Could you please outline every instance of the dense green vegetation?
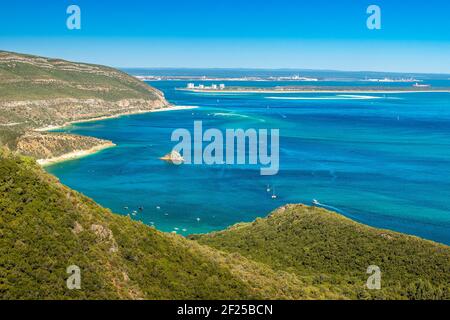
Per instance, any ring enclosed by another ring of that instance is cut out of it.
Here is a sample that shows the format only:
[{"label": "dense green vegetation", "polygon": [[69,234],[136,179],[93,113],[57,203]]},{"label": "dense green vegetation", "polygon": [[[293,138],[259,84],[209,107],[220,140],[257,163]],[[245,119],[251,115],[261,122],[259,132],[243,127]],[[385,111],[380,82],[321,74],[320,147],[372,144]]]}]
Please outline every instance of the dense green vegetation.
[{"label": "dense green vegetation", "polygon": [[[213,234],[192,236],[197,241],[189,240],[177,235],[163,233],[123,216],[113,214],[82,195],[60,184],[56,178],[44,172],[32,159],[14,155],[3,149],[0,153],[0,299],[295,299],[356,299],[361,298],[424,299],[449,299],[449,247],[413,237],[367,227],[325,210],[298,205],[281,208],[266,219],[258,219],[253,223],[237,225],[227,230]],[[371,264],[379,265],[382,271],[382,290],[366,290],[367,266]],[[69,290],[66,286],[66,267],[74,264],[82,269],[82,290]]]},{"label": "dense green vegetation", "polygon": [[[239,255],[223,253],[176,235],[163,233],[123,216],[116,215],[100,207],[91,200],[63,186],[52,176],[44,172],[32,159],[15,156],[4,150],[0,152],[0,299],[225,299],[254,299],[346,298],[339,291],[320,286],[313,286],[309,278],[298,277],[289,273],[274,271],[269,267],[249,260]],[[82,290],[68,290],[66,286],[66,268],[74,264],[82,269]]]},{"label": "dense green vegetation", "polygon": [[[258,219],[252,223],[235,225],[227,230],[206,235],[199,235],[190,237],[201,243],[228,252],[239,253],[248,258],[266,264],[276,270],[282,270],[303,276],[308,275],[313,276],[317,284],[337,286],[347,290],[347,294],[353,298],[430,299],[450,299],[450,247],[429,241],[394,232],[372,228],[355,222],[335,213],[320,208],[297,205],[289,205],[278,210],[265,219]],[[382,273],[382,290],[362,290],[368,276],[366,271],[369,265],[378,265]]]}]

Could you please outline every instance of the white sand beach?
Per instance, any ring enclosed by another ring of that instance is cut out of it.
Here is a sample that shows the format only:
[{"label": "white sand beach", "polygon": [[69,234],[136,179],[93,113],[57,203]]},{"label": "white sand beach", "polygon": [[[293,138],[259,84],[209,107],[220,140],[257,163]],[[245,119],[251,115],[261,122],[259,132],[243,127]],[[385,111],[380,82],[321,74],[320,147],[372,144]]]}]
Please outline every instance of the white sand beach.
[{"label": "white sand beach", "polygon": [[77,150],[57,157],[46,159],[40,159],[36,162],[42,166],[46,166],[51,165],[62,162],[76,159],[80,158],[97,153],[103,150],[117,146],[115,144],[108,142],[96,146],[90,149],[86,150]]},{"label": "white sand beach", "polygon": [[[36,161],[43,166],[47,166],[62,162],[81,158],[90,155],[94,154],[106,149],[111,148],[117,146],[111,142],[105,142],[87,150],[77,150],[60,156],[47,159],[40,159]],[[80,123],[97,121],[116,118],[124,116],[147,113],[156,112],[161,112],[181,110],[186,110],[200,108],[197,106],[172,106],[164,108],[128,113],[119,114],[111,116],[100,117],[78,121],[68,122],[63,125],[59,126],[50,126],[34,130],[40,132],[54,130],[63,128],[71,125],[76,123]]]}]

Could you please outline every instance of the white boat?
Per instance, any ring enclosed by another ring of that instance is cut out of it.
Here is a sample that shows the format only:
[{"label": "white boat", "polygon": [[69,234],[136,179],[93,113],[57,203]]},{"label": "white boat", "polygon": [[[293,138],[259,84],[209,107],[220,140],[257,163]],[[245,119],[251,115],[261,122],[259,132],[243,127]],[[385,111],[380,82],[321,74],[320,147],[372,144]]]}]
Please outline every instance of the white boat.
[{"label": "white boat", "polygon": [[428,88],[431,86],[427,84],[422,84],[416,83],[412,86],[414,87],[421,88]]},{"label": "white boat", "polygon": [[313,199],[313,201],[312,201],[314,205],[319,205],[321,204],[317,201],[319,200]]},{"label": "white boat", "polygon": [[277,199],[277,194],[276,196],[274,189],[275,189],[273,186],[272,191],[273,191],[272,194],[271,198],[273,199]]}]

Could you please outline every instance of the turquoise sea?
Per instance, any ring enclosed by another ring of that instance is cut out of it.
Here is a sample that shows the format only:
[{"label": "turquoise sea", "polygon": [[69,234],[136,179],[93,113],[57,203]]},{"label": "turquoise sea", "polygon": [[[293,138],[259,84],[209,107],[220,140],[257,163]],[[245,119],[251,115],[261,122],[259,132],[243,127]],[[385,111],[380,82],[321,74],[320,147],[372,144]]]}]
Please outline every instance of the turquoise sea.
[{"label": "turquoise sea", "polygon": [[[144,114],[73,125],[63,131],[112,140],[118,146],[88,157],[51,166],[46,169],[58,177],[65,184],[87,195],[114,212],[126,215],[162,230],[186,235],[223,229],[235,223],[265,216],[273,209],[287,203],[311,204],[315,198],[325,207],[339,212],[357,221],[373,226],[395,230],[450,244],[450,93],[352,94],[268,94],[194,93],[175,90],[191,81],[169,80],[148,83],[163,91],[170,102],[177,105],[201,106],[197,109]],[[170,151],[176,143],[170,141],[172,130],[179,128],[192,129],[194,120],[202,120],[204,128],[257,128],[280,128],[280,172],[274,176],[260,176],[259,166],[195,165],[171,165],[157,159]],[[316,83],[223,81],[226,85],[267,86],[302,84],[321,85],[374,85],[354,79],[363,75],[329,74],[330,80]],[[425,81],[434,85],[450,85],[449,77],[433,77]],[[278,199],[271,199],[272,192],[266,191],[268,185],[275,190]],[[387,85],[404,86],[411,83],[394,83]]]}]

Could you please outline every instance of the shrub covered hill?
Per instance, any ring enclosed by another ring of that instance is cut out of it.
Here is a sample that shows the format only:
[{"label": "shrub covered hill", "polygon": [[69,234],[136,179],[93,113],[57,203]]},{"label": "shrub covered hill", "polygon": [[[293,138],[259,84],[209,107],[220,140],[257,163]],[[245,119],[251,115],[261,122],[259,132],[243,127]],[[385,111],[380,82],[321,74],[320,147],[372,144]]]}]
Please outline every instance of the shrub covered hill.
[{"label": "shrub covered hill", "polygon": [[[126,217],[113,214],[82,195],[60,184],[56,178],[44,172],[32,158],[11,155],[9,151],[3,151],[0,158],[0,299],[49,299],[53,298],[120,299],[183,299],[300,298],[346,298],[340,291],[322,286],[312,286],[309,280],[290,273],[275,271],[271,267],[250,260],[238,254],[226,253],[173,234],[166,234]],[[66,286],[66,267],[77,264],[82,270],[82,290],[68,290]]]},{"label": "shrub covered hill", "polygon": [[[0,51],[0,143],[14,150],[19,148],[21,152],[39,158],[45,158],[61,156],[63,151],[71,151],[106,143],[93,139],[74,136],[69,138],[63,134],[37,132],[33,130],[56,126],[60,126],[71,122],[143,112],[158,108],[162,108],[169,105],[161,92],[134,78],[118,70],[108,67],[14,53]],[[80,140],[79,149],[73,142]],[[25,144],[29,147],[20,149]]]},{"label": "shrub covered hill", "polygon": [[[394,232],[379,230],[362,225],[325,210],[297,205],[289,205],[279,209],[265,219],[258,219],[252,223],[239,224],[227,230],[206,235],[197,235],[187,239],[179,235],[163,233],[127,217],[114,214],[82,195],[60,184],[56,178],[44,172],[34,159],[16,155],[4,148],[0,152],[0,299],[356,299],[360,298],[393,299],[449,298],[450,247]],[[382,290],[366,290],[367,266],[377,264],[382,270]],[[66,288],[67,268],[72,264],[81,268],[81,290],[70,290]]]},{"label": "shrub covered hill", "polygon": [[[280,270],[300,276],[310,276],[315,284],[341,288],[342,292],[350,298],[409,299],[450,299],[450,247],[415,237],[395,232],[373,228],[353,221],[338,214],[321,208],[298,205],[287,205],[275,211],[266,218],[249,223],[237,224],[224,231],[203,235],[193,235],[189,238],[222,251],[241,255],[249,259],[269,266],[275,270]],[[373,265],[378,266],[381,272],[381,290],[362,290],[368,267]]]}]

